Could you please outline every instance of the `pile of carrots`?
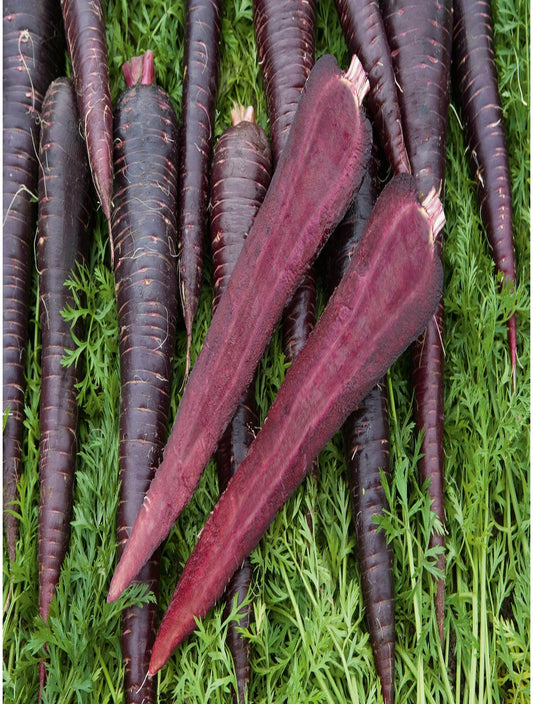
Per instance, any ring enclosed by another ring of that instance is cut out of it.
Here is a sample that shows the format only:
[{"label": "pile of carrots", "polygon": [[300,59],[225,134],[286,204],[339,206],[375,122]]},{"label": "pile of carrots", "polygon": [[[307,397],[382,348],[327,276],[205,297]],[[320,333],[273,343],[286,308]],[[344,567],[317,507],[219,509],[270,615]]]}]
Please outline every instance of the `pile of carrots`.
[{"label": "pile of carrots", "polygon": [[[419,481],[426,482],[435,513],[444,528],[442,262],[445,197],[444,165],[450,86],[456,88],[479,187],[481,213],[496,266],[508,286],[515,283],[509,168],[493,52],[489,0],[335,1],[351,62],[344,72],[330,54],[315,61],[315,0],[254,0],[254,27],[268,110],[270,135],[255,123],[253,107],[236,106],[232,126],[213,144],[221,26],[221,0],[187,0],[182,114],[180,124],[168,94],[156,84],[153,54],[149,51],[124,63],[125,90],[113,107],[110,94],[104,11],[98,0],[5,0],[4,5],[4,222],[3,245],[4,345],[4,525],[9,558],[15,560],[17,537],[16,505],[23,429],[24,367],[35,222],[42,351],[42,380],[40,413],[39,614],[46,621],[68,545],[77,444],[76,365],[61,364],[78,335],[61,313],[74,302],[66,281],[85,260],[92,218],[99,206],[109,226],[110,262],[115,279],[121,380],[119,458],[118,563],[110,584],[108,601],[116,600],[133,580],[158,596],[159,548],[190,499],[210,458],[216,456],[222,495],[203,529],[160,626],[155,603],[124,610],[122,637],[127,702],[155,702],[154,675],[222,594],[241,605],[251,582],[249,554],[258,544],[276,513],[314,466],[315,457],[341,426],[345,436],[367,621],[385,704],[394,701],[394,591],[391,549],[373,519],[388,508],[382,479],[390,477],[386,371],[408,347],[412,350],[416,426],[423,435]],[[281,318],[289,370],[263,426],[259,429],[252,384],[261,356]],[[202,284],[207,232],[214,264],[213,318],[202,349],[189,374],[190,343]],[[251,611],[243,608],[227,633],[237,672],[236,702],[244,702],[250,671],[245,637]],[[178,317],[183,317],[188,340],[184,393],[168,439],[174,341]],[[444,617],[445,531],[439,530],[432,538],[438,570],[435,607],[441,640]],[[328,303],[316,321],[316,262],[319,252],[327,270]],[[516,365],[516,322],[513,314],[507,323],[514,380]],[[43,651],[39,681],[46,688],[46,655]]]}]

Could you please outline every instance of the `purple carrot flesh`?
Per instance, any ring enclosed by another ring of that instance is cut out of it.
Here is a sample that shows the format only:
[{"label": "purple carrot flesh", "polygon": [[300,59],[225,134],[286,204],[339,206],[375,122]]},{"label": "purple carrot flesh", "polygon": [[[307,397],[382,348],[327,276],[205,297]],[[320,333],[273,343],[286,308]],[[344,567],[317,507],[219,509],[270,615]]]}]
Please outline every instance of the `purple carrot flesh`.
[{"label": "purple carrot flesh", "polygon": [[96,191],[105,217],[110,220],[113,185],[112,160],[113,156],[113,119],[110,89],[104,15],[101,0],[61,0],[67,44],[82,123],[87,145],[89,162]]},{"label": "purple carrot flesh", "polygon": [[[449,100],[452,24],[451,0],[410,0],[403,2],[384,0],[383,7],[385,28],[389,39],[399,92],[405,139],[412,172],[416,179],[419,193],[423,198],[432,188],[442,195],[444,188],[446,131]],[[415,401],[415,416],[417,431],[423,433],[419,471],[421,483],[429,479],[429,492],[434,510],[443,526],[445,525],[444,496],[444,463],[443,440],[444,405],[443,372],[444,362],[443,339],[443,306],[441,301],[435,314],[421,337],[414,346],[413,378]],[[435,603],[438,629],[442,641],[444,610],[444,579],[438,579]],[[430,547],[444,548],[444,534],[434,532],[430,540]],[[435,564],[444,574],[446,557],[441,551]],[[442,257],[442,236],[436,241]]]},{"label": "purple carrot flesh", "polygon": [[[135,518],[160,459],[166,438],[170,400],[170,385],[178,300],[176,269],[177,239],[177,177],[178,133],[177,118],[169,97],[154,81],[153,53],[148,51],[141,57],[136,57],[122,67],[127,86],[116,105],[114,135],[114,160],[115,182],[111,220],[115,254],[114,269],[118,315],[121,381],[119,463],[120,492],[117,518],[118,554],[122,554]],[[142,607],[132,606],[123,610],[121,643],[125,669],[126,701],[130,704],[148,704],[155,701],[153,682],[144,681],[156,630],[156,603],[146,603]],[[139,572],[137,583],[145,584],[147,592],[157,593],[159,574],[157,553]]]},{"label": "purple carrot flesh", "polygon": [[[315,51],[316,11],[315,0],[254,0],[253,4],[255,33],[259,59],[267,101],[267,107],[271,131],[274,164],[276,165],[283,150],[305,82],[314,63]],[[292,362],[303,345],[315,322],[316,284],[314,267],[308,267],[298,288],[283,315],[283,346],[287,361]]]},{"label": "purple carrot flesh", "polygon": [[[65,284],[83,261],[87,248],[86,235],[90,219],[93,190],[85,143],[80,134],[79,117],[74,88],[70,79],[60,77],[49,86],[42,105],[39,157],[38,218],[36,257],[39,285],[39,310],[42,335],[39,457],[40,495],[38,539],[39,573],[39,614],[46,623],[51,601],[55,593],[68,545],[73,498],[72,494],[77,446],[76,437],[78,411],[76,385],[79,374],[75,364],[63,366],[64,354],[75,349],[74,335],[79,338],[81,331],[78,324],[71,332],[71,323],[63,318],[62,311],[74,305],[74,296]],[[42,661],[40,669],[40,686],[44,685],[46,665]]]},{"label": "purple carrot flesh", "polygon": [[56,1],[4,0],[3,37],[3,334],[3,415],[9,409],[3,434],[3,500],[5,532],[8,553],[11,560],[15,560],[18,535],[18,521],[14,514],[18,497],[17,486],[20,468],[24,413],[24,361],[28,335],[28,311],[32,272],[36,209],[31,200],[37,193],[38,172],[39,118],[44,95],[51,81],[63,72],[64,55],[63,32],[60,11]]},{"label": "purple carrot flesh", "polygon": [[202,472],[252,378],[258,363],[287,301],[297,286],[304,272],[344,213],[360,181],[370,147],[370,126],[361,109],[360,102],[369,85],[355,56],[347,72],[341,72],[333,56],[327,55],[316,62],[304,89],[285,149],[272,178],[271,184],[244,245],[227,287],[219,302],[203,346],[184,391],[170,438],[165,449],[163,461],[152,482],[121,560],[111,582],[108,601],[115,600],[168,533],[197,486]]},{"label": "purple carrot flesh", "polygon": [[388,41],[378,0],[334,0],[342,29],[349,51],[358,55],[368,76],[370,87],[367,104],[383,149],[394,172],[410,172],[410,167],[404,140],[398,95]]},{"label": "purple carrot flesh", "polygon": [[[389,448],[388,395],[386,381],[384,377],[355,408],[343,425],[349,481],[355,522],[357,555],[359,562],[365,609],[377,671],[380,679],[384,704],[391,704],[393,700],[395,633],[393,563],[392,547],[388,545],[384,531],[378,529],[374,517],[389,509],[382,481],[382,472],[386,481],[390,480]],[[353,204],[329,241],[329,289],[334,289],[357,250],[378,194],[378,155],[373,153]]]},{"label": "purple carrot flesh", "polygon": [[378,200],[356,255],[300,353],[289,369],[263,426],[202,530],[197,545],[187,563],[158,632],[148,673],[153,676],[164,664],[174,649],[195,627],[195,618],[202,618],[215,602],[238,564],[256,546],[277,512],[302,481],[313,459],[341,425],[355,405],[366,395],[427,322],[439,299],[442,283],[442,266],[434,250],[434,233],[443,225],[444,217],[438,198],[432,192],[422,207],[417,199],[414,181],[409,175],[400,174],[386,187]]},{"label": "purple carrot flesh", "polygon": [[[452,70],[454,74],[457,95],[465,122],[470,155],[474,166],[481,208],[481,216],[497,269],[504,274],[504,282],[514,284],[516,276],[513,236],[512,202],[508,153],[494,57],[493,30],[491,3],[487,0],[476,0],[472,1],[454,0],[453,7],[454,21]],[[508,333],[514,388],[516,385],[516,317],[514,313],[508,320]]]},{"label": "purple carrot flesh", "polygon": [[207,218],[209,179],[219,68],[219,48],[221,25],[221,0],[186,0],[186,23],[184,45],[184,71],[180,155],[178,215],[179,267],[179,287],[187,338],[186,371],[188,375],[193,321],[198,307],[203,271],[204,242],[207,234]]},{"label": "purple carrot flesh", "polygon": [[[223,133],[215,146],[211,171],[210,205],[211,209],[210,233],[214,270],[214,310],[226,286],[258,209],[263,201],[271,179],[272,163],[270,144],[264,130],[254,122],[253,108],[236,107],[232,112],[232,126]],[[239,607],[237,620],[228,621],[227,642],[234,661],[237,688],[233,693],[234,701],[244,704],[250,674],[249,655],[249,644],[239,629],[248,629],[250,624],[251,605],[241,606],[248,592],[251,581],[252,571],[250,559],[247,555],[231,579],[226,590],[226,605],[223,618],[230,616],[235,598]],[[255,401],[255,388],[253,382],[248,388],[232,420],[218,443],[216,459],[220,491],[224,490],[240,463],[244,458],[259,426],[258,412]]]}]

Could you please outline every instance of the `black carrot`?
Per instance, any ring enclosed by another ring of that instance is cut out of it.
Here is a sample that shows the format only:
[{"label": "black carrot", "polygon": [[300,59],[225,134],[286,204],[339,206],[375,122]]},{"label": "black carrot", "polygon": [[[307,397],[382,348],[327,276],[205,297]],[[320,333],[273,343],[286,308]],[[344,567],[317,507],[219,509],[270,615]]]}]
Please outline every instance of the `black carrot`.
[{"label": "black carrot", "polygon": [[[72,332],[70,322],[64,319],[62,312],[74,303],[74,296],[65,283],[76,271],[77,265],[83,263],[87,245],[87,234],[93,198],[93,190],[85,143],[81,136],[79,116],[74,88],[70,79],[60,77],[49,86],[42,105],[39,158],[38,217],[36,256],[39,286],[39,309],[42,334],[39,455],[40,495],[38,537],[39,573],[39,614],[46,622],[68,545],[73,498],[72,494],[77,446],[76,437],[78,412],[76,384],[79,376],[76,364],[66,366],[62,363],[66,353],[75,349],[74,335],[80,337],[79,324]],[[45,679],[45,664],[43,660],[40,670],[40,684],[42,689]]]},{"label": "black carrot", "polygon": [[[383,7],[385,26],[391,49],[398,84],[405,139],[412,172],[415,176],[420,197],[424,197],[433,188],[444,198],[445,153],[449,99],[451,54],[453,22],[451,0],[411,0],[402,2],[384,0]],[[421,337],[414,346],[413,365],[413,380],[415,396],[415,416],[417,431],[423,434],[419,469],[421,484],[429,479],[429,490],[434,512],[445,527],[443,426],[444,422],[444,389],[443,306],[441,301],[435,314]],[[442,640],[444,609],[444,577],[438,579],[435,603],[438,629]],[[443,549],[436,561],[437,567],[445,573],[444,536],[441,532],[433,532],[429,546]],[[442,235],[436,244],[442,254]]]},{"label": "black carrot", "polygon": [[203,271],[204,244],[207,234],[207,218],[209,181],[219,68],[219,47],[221,27],[221,0],[187,0],[185,5],[186,19],[184,46],[184,67],[180,154],[178,210],[179,276],[179,288],[187,337],[186,377],[189,369],[192,326],[198,307]]},{"label": "black carrot", "polygon": [[[452,64],[456,92],[465,122],[469,152],[478,186],[482,220],[485,228],[495,264],[498,270],[504,274],[504,283],[514,284],[516,276],[513,236],[512,198],[507,145],[494,56],[493,27],[491,4],[489,0],[453,0],[454,24]],[[516,317],[513,313],[508,321],[508,335],[514,388],[516,386]]]},{"label": "black carrot", "polygon": [[[210,202],[211,214],[210,230],[213,261],[215,298],[213,304],[214,311],[224,290],[254,219],[269,186],[272,168],[271,148],[266,133],[254,120],[253,109],[236,106],[232,113],[232,127],[225,130],[215,146],[211,174]],[[251,606],[241,607],[248,592],[252,575],[250,559],[247,555],[231,579],[226,590],[226,605],[224,616],[229,617],[235,598],[240,607],[237,620],[231,620],[228,625],[227,641],[234,660],[237,684],[234,701],[244,704],[250,674],[249,655],[249,646],[239,629],[249,627]],[[219,442],[216,453],[216,459],[220,491],[224,490],[240,463],[244,458],[259,426],[258,412],[255,401],[255,386],[253,382],[248,388],[233,418]]]},{"label": "black carrot", "polygon": [[[177,225],[176,221],[178,134],[177,118],[169,96],[154,83],[153,53],[149,51],[132,59],[122,67],[127,86],[116,105],[114,133],[114,167],[115,181],[111,222],[115,256],[114,270],[118,314],[120,370],[121,376],[119,466],[120,488],[117,528],[120,556],[129,537],[134,520],[161,457],[167,433],[174,338],[178,301],[176,269]],[[153,683],[145,679],[156,628],[156,603],[147,603],[142,607],[133,606],[124,610],[121,643],[125,669],[125,691],[128,704],[147,704],[156,700]],[[146,591],[157,595],[159,568],[157,553],[139,573],[137,582],[146,585]]]},{"label": "black carrot", "polygon": [[60,8],[56,0],[4,0],[3,7],[3,315],[3,414],[7,414],[3,437],[3,498],[4,520],[7,547],[10,558],[15,559],[18,534],[18,521],[15,515],[18,496],[17,482],[20,474],[21,446],[23,434],[25,380],[24,375],[25,353],[28,341],[28,311],[33,265],[33,245],[35,230],[36,208],[31,199],[37,196],[40,113],[45,92],[52,81],[64,72],[64,41]]}]

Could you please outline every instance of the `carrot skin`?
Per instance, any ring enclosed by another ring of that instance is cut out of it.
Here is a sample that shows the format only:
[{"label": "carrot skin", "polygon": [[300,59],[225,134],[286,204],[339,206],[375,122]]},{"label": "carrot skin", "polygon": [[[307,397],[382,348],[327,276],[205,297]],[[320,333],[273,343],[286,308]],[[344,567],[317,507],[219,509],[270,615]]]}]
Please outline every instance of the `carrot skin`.
[{"label": "carrot skin", "polygon": [[184,45],[184,66],[179,181],[178,224],[179,259],[179,287],[185,326],[188,340],[187,357],[187,373],[189,365],[189,355],[193,321],[198,307],[203,271],[204,242],[206,237],[209,180],[219,68],[219,49],[221,25],[221,0],[186,0],[186,21]]},{"label": "carrot skin", "polygon": [[370,88],[367,104],[382,145],[393,171],[397,173],[411,171],[404,140],[398,95],[388,41],[378,0],[336,0],[335,4],[348,49],[359,56],[368,76]]},{"label": "carrot skin", "polygon": [[36,209],[30,198],[37,193],[40,114],[44,95],[51,81],[63,72],[64,41],[61,14],[56,2],[51,1],[5,0],[3,7],[3,252],[3,414],[9,408],[3,436],[3,501],[5,534],[8,553],[11,560],[15,560],[18,535],[18,520],[13,514],[18,496],[24,413],[24,363],[28,338],[28,311],[33,261]]},{"label": "carrot skin", "polygon": [[106,219],[110,220],[113,185],[113,172],[112,168],[113,148],[112,140],[113,130],[113,117],[110,90],[108,59],[105,30],[105,20],[101,0],[61,0],[68,52],[72,66],[72,72],[77,94],[79,112],[82,118],[83,132],[86,138],[89,162],[96,191]]},{"label": "carrot skin", "polygon": [[[252,378],[259,360],[287,301],[297,286],[304,272],[342,216],[359,183],[370,146],[370,126],[360,109],[360,96],[366,88],[355,59],[346,74],[340,70],[333,56],[327,55],[317,61],[306,84],[285,149],[272,178],[271,184],[244,245],[227,287],[219,302],[203,346],[185,389],[163,459],[137,518],[133,532],[111,582],[108,601],[115,600],[166,535],[195,490],[202,472]],[[322,173],[322,180],[314,179],[316,173]]]},{"label": "carrot skin", "polygon": [[[515,284],[516,272],[513,237],[512,202],[508,153],[494,55],[493,28],[491,5],[487,0],[476,0],[472,2],[454,1],[454,25],[452,59],[452,68],[456,90],[465,123],[470,157],[475,170],[482,220],[497,270],[504,274],[505,282]],[[516,384],[516,317],[513,313],[508,322],[508,334],[514,385]]]},{"label": "carrot skin", "polygon": [[[451,55],[453,23],[451,0],[411,0],[402,3],[384,0],[383,7],[385,27],[389,38],[398,85],[406,145],[412,171],[416,178],[420,196],[424,197],[433,187],[439,194],[444,192],[446,131],[449,102]],[[442,441],[444,397],[443,376],[443,304],[429,322],[428,328],[416,343],[413,352],[413,381],[415,401],[415,420],[417,433],[422,433],[421,458],[419,462],[420,483],[430,480],[429,490],[433,508],[444,527],[445,523],[444,498],[444,455],[442,447],[436,450],[435,443]],[[444,612],[444,579],[438,579],[435,603],[438,629],[442,641]],[[435,533],[430,538],[430,547],[443,546],[444,537]],[[445,555],[441,553],[435,562],[440,569],[445,570]],[[437,246],[442,258],[442,237],[438,237]]]},{"label": "carrot skin", "polygon": [[[224,131],[215,147],[211,172],[210,206],[211,217],[210,230],[214,269],[214,311],[227,284],[258,209],[263,201],[271,179],[272,163],[270,143],[264,130],[253,121],[253,110],[236,109],[232,112],[233,126]],[[223,618],[229,618],[235,597],[239,606],[238,619],[229,621],[226,640],[234,661],[237,687],[233,692],[234,703],[244,704],[246,691],[250,677],[249,644],[238,629],[250,627],[251,605],[242,606],[251,584],[252,566],[247,556],[229,581]],[[255,400],[255,386],[253,382],[248,388],[234,416],[220,440],[215,454],[220,491],[224,490],[240,463],[244,458],[259,426],[258,412]]]},{"label": "carrot skin", "polygon": [[[160,462],[166,437],[170,402],[171,364],[178,304],[177,278],[175,274],[177,246],[177,172],[178,128],[176,115],[168,95],[153,83],[153,54],[147,51],[136,64],[140,73],[128,63],[124,70],[127,87],[116,104],[114,134],[114,160],[115,180],[111,226],[115,256],[114,265],[119,331],[119,350],[121,379],[119,461],[120,492],[117,519],[118,553],[120,557],[155,469]],[[133,606],[123,610],[121,644],[125,668],[124,688],[127,704],[148,704],[155,701],[154,685],[145,678],[156,629],[156,603],[147,603],[142,607]],[[157,597],[159,578],[159,560],[156,552],[140,572],[136,581]]]},{"label": "carrot skin", "polygon": [[[414,183],[410,175],[397,175],[384,190],[377,203],[358,251],[301,352],[290,367],[262,428],[208,519],[190,557],[159,628],[148,673],[153,676],[164,664],[174,649],[195,627],[195,618],[203,617],[219,596],[237,565],[256,546],[280,507],[284,504],[304,478],[312,460],[341,425],[355,405],[369,392],[390,365],[423,328],[438,302],[442,285],[442,266],[434,251],[433,227],[442,227],[443,215],[433,197],[435,212],[432,217],[418,202]],[[388,310],[391,314],[383,317],[382,310]]]},{"label": "carrot skin", "polygon": [[[253,7],[254,28],[258,50],[258,54],[267,101],[267,109],[270,123],[274,165],[276,165],[283,150],[305,82],[312,68],[315,58],[316,6],[315,0],[301,0],[289,2],[285,0],[254,0]],[[283,317],[283,342],[285,357],[290,362],[295,358],[313,327],[316,319],[316,275],[314,267],[309,267],[304,274],[301,284],[288,304]]]},{"label": "carrot skin", "polygon": [[[389,508],[382,483],[381,471],[386,481],[390,481],[390,469],[388,399],[386,380],[382,378],[355,408],[343,425],[348,475],[355,523],[356,541],[365,609],[377,671],[380,679],[384,704],[391,704],[394,699],[395,614],[394,609],[393,554],[384,532],[379,530],[373,518]],[[334,289],[356,252],[377,197],[379,172],[379,157],[374,149],[366,172],[352,206],[328,243],[331,247],[329,254],[330,263],[328,281],[330,291]]]}]

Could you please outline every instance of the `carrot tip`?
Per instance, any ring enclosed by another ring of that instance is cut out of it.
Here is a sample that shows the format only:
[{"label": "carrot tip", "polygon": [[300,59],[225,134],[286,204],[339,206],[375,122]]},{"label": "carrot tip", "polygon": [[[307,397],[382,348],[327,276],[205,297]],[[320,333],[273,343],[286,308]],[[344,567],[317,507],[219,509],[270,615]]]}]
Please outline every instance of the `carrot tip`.
[{"label": "carrot tip", "polygon": [[365,71],[357,55],[353,54],[348,68],[344,75],[346,79],[350,81],[353,85],[356,97],[360,103],[362,102],[369,90],[369,82]]}]

